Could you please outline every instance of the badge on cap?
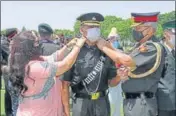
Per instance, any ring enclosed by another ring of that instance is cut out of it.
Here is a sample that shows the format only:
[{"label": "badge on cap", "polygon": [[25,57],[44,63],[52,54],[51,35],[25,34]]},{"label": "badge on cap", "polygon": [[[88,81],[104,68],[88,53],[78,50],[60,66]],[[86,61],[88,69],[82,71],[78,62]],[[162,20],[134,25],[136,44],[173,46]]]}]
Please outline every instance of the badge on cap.
[{"label": "badge on cap", "polygon": [[96,19],[97,18],[93,17],[92,20],[96,21]]}]

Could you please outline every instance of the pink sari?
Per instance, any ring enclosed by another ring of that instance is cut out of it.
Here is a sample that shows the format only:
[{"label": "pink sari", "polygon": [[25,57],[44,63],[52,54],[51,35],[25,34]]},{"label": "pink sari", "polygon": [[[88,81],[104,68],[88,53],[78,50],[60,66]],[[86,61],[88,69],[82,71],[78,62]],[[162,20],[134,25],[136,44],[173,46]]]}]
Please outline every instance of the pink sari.
[{"label": "pink sari", "polygon": [[24,81],[28,88],[28,90],[24,93],[24,97],[20,97],[20,103],[17,112],[17,116],[64,116],[63,112],[63,108],[62,104],[61,95],[62,84],[60,80],[58,80],[60,79],[55,77],[56,73],[57,67],[54,63],[52,63],[54,55],[54,54],[46,61],[40,61],[34,60],[29,62],[27,66],[31,67],[30,68],[29,72],[28,77],[26,77]]}]

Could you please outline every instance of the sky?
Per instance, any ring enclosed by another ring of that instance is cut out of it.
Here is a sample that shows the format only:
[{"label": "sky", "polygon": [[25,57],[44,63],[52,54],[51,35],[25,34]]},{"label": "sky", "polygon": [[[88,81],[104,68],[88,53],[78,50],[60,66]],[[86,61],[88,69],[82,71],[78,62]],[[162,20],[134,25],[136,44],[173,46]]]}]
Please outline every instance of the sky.
[{"label": "sky", "polygon": [[33,29],[37,30],[38,25],[41,23],[48,23],[54,29],[69,29],[73,30],[73,27],[77,17],[82,14],[85,13],[92,12],[96,12],[100,13],[105,16],[108,15],[112,15],[126,19],[131,17],[130,13],[133,12],[153,12],[160,11],[160,13],[165,13],[176,10],[175,9],[175,1],[1,1],[1,29],[11,28],[12,27],[16,27],[21,30],[24,25],[27,29]]}]

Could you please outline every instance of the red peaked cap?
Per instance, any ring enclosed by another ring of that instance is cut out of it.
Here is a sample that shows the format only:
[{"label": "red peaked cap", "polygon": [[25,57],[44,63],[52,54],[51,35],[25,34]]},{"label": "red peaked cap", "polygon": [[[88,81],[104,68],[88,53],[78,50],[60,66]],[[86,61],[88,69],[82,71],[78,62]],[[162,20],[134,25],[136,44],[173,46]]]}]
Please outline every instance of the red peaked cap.
[{"label": "red peaked cap", "polygon": [[131,15],[134,19],[133,18],[134,22],[138,23],[145,22],[157,22],[158,20],[158,14],[161,12],[154,12],[150,13],[131,13]]}]

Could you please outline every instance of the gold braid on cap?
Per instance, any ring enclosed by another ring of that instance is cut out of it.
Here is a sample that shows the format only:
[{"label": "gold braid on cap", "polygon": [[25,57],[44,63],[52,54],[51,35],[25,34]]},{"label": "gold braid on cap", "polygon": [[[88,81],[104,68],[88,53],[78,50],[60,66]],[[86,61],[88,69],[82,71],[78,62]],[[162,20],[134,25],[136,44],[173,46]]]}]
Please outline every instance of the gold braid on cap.
[{"label": "gold braid on cap", "polygon": [[161,51],[161,47],[158,43],[154,42],[148,42],[146,43],[150,43],[154,44],[154,45],[156,48],[157,52],[156,61],[154,65],[151,69],[144,73],[140,74],[135,74],[131,72],[133,71],[129,72],[129,75],[128,73],[129,77],[134,78],[140,78],[145,77],[155,72],[158,68],[161,62],[161,56],[162,52]]},{"label": "gold braid on cap", "polygon": [[80,24],[82,25],[95,26],[100,26],[100,22],[98,21],[84,21]]}]

